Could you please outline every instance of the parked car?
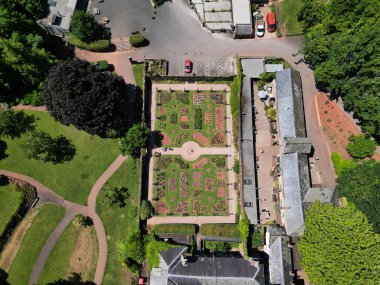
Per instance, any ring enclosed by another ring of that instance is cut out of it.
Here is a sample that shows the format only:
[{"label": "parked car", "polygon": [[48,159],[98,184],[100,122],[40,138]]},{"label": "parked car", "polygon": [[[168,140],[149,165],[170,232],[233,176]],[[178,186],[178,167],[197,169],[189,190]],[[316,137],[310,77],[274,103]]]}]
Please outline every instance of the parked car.
[{"label": "parked car", "polygon": [[95,15],[99,15],[100,13],[100,9],[95,7],[93,9],[93,14]]},{"label": "parked car", "polygon": [[268,13],[266,17],[267,26],[268,32],[275,32],[276,28],[276,18],[274,13]]},{"label": "parked car", "polygon": [[262,17],[257,20],[257,31],[256,33],[258,37],[263,37],[265,32],[265,24],[263,19]]},{"label": "parked car", "polygon": [[188,59],[186,60],[185,61],[185,72],[187,73],[191,73],[192,71],[192,62]]}]

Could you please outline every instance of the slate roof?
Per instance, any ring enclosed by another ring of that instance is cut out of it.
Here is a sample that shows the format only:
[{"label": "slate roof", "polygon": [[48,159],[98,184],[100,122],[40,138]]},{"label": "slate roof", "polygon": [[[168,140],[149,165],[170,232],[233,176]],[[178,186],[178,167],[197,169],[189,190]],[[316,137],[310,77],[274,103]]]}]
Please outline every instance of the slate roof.
[{"label": "slate roof", "polygon": [[337,193],[334,187],[314,187],[309,189],[305,196],[303,200],[303,205],[306,209],[310,207],[313,202],[317,201],[317,200],[322,202],[323,203],[330,203],[337,204]]},{"label": "slate roof", "polygon": [[269,279],[271,284],[275,284],[288,285],[293,282],[293,277],[291,274],[293,270],[292,255],[292,249],[289,247],[290,243],[290,237],[286,236],[285,231],[281,227],[272,225],[274,226],[267,226],[266,238],[267,240],[266,251],[269,257]]},{"label": "slate roof", "polygon": [[299,153],[310,154],[312,149],[312,145],[309,139],[304,137],[298,138],[287,137],[283,139],[282,148],[282,152],[285,153],[292,153],[297,152]]},{"label": "slate roof", "polygon": [[299,72],[292,69],[287,69],[276,73],[276,90],[278,109],[279,133],[281,138],[291,137],[295,138],[300,137],[306,137],[306,131],[304,115],[303,99],[301,79]]},{"label": "slate roof", "polygon": [[[188,258],[186,267],[180,262],[181,255],[186,252],[186,248],[183,247],[160,252],[160,261],[165,260],[165,264],[161,262],[160,266],[165,267],[166,264],[170,264],[166,270],[154,268],[152,271],[151,285],[162,285],[166,284],[185,285],[203,284],[212,285],[259,285],[264,284],[264,270],[262,265],[256,266],[251,265],[250,262],[240,257],[199,257],[195,256]],[[177,252],[178,256],[174,256]],[[157,283],[158,281],[164,283]]]}]

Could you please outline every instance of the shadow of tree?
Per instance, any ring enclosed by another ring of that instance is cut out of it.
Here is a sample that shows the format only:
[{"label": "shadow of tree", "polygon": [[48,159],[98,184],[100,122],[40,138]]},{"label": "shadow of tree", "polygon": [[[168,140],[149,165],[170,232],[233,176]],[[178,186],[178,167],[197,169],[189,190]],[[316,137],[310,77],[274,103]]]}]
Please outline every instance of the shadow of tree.
[{"label": "shadow of tree", "polygon": [[156,131],[156,130],[151,133],[152,139],[152,141],[154,145],[154,147],[161,147],[162,145],[163,136],[160,131]]},{"label": "shadow of tree", "polygon": [[0,269],[0,284],[5,285],[9,285],[11,284],[7,281],[8,275],[9,274],[2,269]]},{"label": "shadow of tree", "polygon": [[82,278],[80,273],[72,272],[70,278],[69,276],[66,280],[62,279],[57,280],[47,284],[48,285],[95,285],[95,283],[90,281],[82,281]]},{"label": "shadow of tree", "polygon": [[8,157],[8,154],[6,154],[7,147],[7,143],[1,140],[0,141],[0,160],[4,159]]}]

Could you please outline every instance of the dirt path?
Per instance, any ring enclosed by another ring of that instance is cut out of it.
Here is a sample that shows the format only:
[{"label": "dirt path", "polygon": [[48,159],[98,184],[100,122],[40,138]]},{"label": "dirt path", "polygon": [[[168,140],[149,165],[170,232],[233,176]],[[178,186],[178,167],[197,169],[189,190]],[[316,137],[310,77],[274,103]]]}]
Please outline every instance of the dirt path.
[{"label": "dirt path", "polygon": [[54,203],[66,208],[66,215],[57,226],[51,234],[41,251],[30,278],[29,284],[37,284],[39,280],[40,275],[50,253],[58,239],[65,229],[76,215],[81,214],[85,216],[89,216],[93,221],[97,236],[99,247],[98,259],[94,281],[97,284],[102,284],[107,258],[108,249],[106,236],[103,224],[96,212],[96,199],[99,192],[106,182],[128,157],[120,155],[116,159],[100,177],[96,182],[92,188],[88,200],[88,206],[80,205],[63,199],[48,188],[31,177],[21,174],[4,170],[0,170],[0,175],[4,175],[18,180],[26,182],[36,187],[40,200],[37,205],[38,205],[48,202]]}]

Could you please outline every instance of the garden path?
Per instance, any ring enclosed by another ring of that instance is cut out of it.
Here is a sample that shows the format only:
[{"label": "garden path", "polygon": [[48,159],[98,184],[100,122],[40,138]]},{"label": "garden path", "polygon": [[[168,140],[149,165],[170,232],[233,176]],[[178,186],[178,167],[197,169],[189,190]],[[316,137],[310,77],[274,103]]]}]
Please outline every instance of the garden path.
[{"label": "garden path", "polygon": [[40,200],[37,205],[49,202],[54,203],[66,208],[66,215],[57,226],[48,239],[41,251],[30,278],[29,284],[37,284],[39,280],[40,275],[50,253],[58,239],[65,229],[76,215],[81,214],[85,216],[89,216],[93,221],[97,236],[99,248],[98,260],[95,275],[94,282],[97,284],[102,284],[107,258],[108,249],[106,236],[103,223],[96,212],[96,199],[99,192],[106,182],[128,157],[126,156],[119,155],[116,159],[103,173],[98,179],[92,188],[88,200],[88,205],[86,206],[81,205],[65,200],[56,194],[51,190],[31,177],[22,174],[0,169],[0,174],[32,185],[36,187]]}]

